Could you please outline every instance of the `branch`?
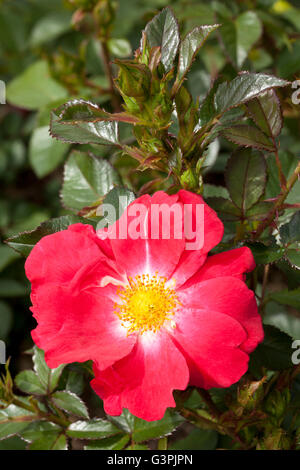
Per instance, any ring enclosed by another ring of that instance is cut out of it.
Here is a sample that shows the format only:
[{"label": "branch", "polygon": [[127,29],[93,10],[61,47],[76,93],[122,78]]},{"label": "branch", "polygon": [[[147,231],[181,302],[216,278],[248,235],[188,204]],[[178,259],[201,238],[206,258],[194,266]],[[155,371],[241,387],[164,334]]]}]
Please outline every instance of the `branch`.
[{"label": "branch", "polygon": [[286,187],[282,189],[280,194],[272,209],[270,211],[266,217],[258,226],[253,236],[253,239],[256,240],[272,222],[277,212],[281,210],[284,206],[284,202],[292,188],[298,179],[300,174],[300,162],[299,162],[293,173],[287,182]]},{"label": "branch", "polygon": [[117,112],[121,110],[120,105],[119,98],[116,92],[115,85],[114,87],[114,82],[112,70],[110,59],[109,51],[107,46],[107,42],[105,40],[101,40],[102,52],[103,59],[106,75],[109,81],[109,91],[111,95],[112,103],[115,112]]}]

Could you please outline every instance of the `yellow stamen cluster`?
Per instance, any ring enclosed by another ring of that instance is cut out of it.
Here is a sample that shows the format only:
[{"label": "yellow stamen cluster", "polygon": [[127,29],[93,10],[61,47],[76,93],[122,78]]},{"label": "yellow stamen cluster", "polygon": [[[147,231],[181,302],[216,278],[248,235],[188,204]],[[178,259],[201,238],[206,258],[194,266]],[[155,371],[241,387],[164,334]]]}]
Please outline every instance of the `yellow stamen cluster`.
[{"label": "yellow stamen cluster", "polygon": [[120,298],[121,302],[115,304],[115,312],[122,321],[122,325],[126,327],[129,334],[133,332],[138,332],[141,334],[147,331],[157,332],[166,322],[170,321],[176,310],[179,304],[176,294],[175,289],[166,286],[167,279],[156,274],[152,276],[147,274],[135,276],[135,279],[129,278],[129,284],[124,288],[120,288],[116,291]]}]

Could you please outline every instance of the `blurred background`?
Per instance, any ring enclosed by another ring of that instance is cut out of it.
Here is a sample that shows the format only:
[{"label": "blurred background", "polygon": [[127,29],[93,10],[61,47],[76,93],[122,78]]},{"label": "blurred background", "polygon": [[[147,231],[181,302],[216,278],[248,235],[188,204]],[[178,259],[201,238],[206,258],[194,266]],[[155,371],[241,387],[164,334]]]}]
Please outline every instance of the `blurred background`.
[{"label": "blurred background", "polygon": [[[193,65],[188,81],[188,86],[193,96],[202,99],[208,90],[212,78],[219,74],[232,79],[241,69],[269,73],[293,81],[300,79],[300,1],[247,0],[243,1],[157,0],[121,0],[117,1],[71,0],[1,0],[0,5],[0,79],[6,84],[6,104],[0,104],[0,339],[7,343],[7,356],[11,356],[11,369],[13,374],[26,366],[28,359],[21,353],[31,347],[30,330],[35,326],[30,311],[30,288],[24,273],[24,258],[2,242],[7,238],[24,231],[30,231],[49,218],[68,213],[61,205],[59,196],[64,163],[71,146],[52,139],[48,132],[50,110],[73,98],[84,98],[99,104],[109,111],[114,107],[99,32],[103,26],[110,32],[106,42],[109,60],[130,57],[139,44],[142,29],[157,11],[167,5],[171,6],[178,18],[182,32],[190,31],[195,25],[222,23],[221,29],[210,37]],[[286,177],[295,167],[300,151],[300,99],[291,100],[291,89],[284,89],[280,95],[284,116],[284,125],[280,139],[280,156]],[[271,302],[267,306],[266,322],[276,325],[296,338],[300,338],[300,313],[294,308]],[[221,139],[213,148],[204,182],[220,185],[224,184],[224,169],[232,147]],[[128,185],[139,188],[148,180],[147,172],[139,173],[130,172],[137,164],[129,158],[124,160],[98,148],[96,153],[113,160]],[[293,288],[299,286],[299,273],[283,261],[273,272],[270,281],[275,290],[278,284]],[[268,181],[267,196],[273,197],[280,192],[275,168]],[[93,18],[85,13],[94,2],[99,4],[98,18]],[[293,201],[300,201],[300,184],[293,189]],[[124,139],[129,138],[124,127]],[[270,159],[267,164],[273,165],[275,161]]]}]

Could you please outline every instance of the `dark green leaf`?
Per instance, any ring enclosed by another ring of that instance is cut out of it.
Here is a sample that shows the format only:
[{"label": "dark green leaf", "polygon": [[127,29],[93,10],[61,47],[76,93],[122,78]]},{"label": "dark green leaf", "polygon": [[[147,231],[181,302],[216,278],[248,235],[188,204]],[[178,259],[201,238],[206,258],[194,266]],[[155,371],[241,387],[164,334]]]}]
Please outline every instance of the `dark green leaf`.
[{"label": "dark green leaf", "polygon": [[277,245],[271,245],[269,246],[259,242],[255,242],[257,243],[247,243],[247,246],[250,248],[255,259],[256,264],[267,264],[272,263],[282,258],[284,254],[284,250],[280,249],[281,248]]},{"label": "dark green leaf", "polygon": [[241,211],[228,199],[226,199],[222,197],[207,197],[206,201],[218,214],[223,221],[235,221],[239,220],[241,213]]},{"label": "dark green leaf", "polygon": [[87,450],[122,450],[128,443],[130,439],[130,435],[125,435],[121,436],[114,436],[103,439],[99,441],[92,442],[85,446],[84,449]]},{"label": "dark green leaf", "polygon": [[289,245],[295,242],[300,242],[300,211],[297,211],[288,223],[281,226],[279,230],[280,234],[281,242],[285,245]]},{"label": "dark green leaf", "polygon": [[274,151],[274,146],[268,137],[259,129],[255,127],[243,124],[239,124],[226,128],[221,131],[221,134],[225,137],[230,141],[238,145],[260,149],[270,151],[270,152]]},{"label": "dark green leaf", "polygon": [[55,433],[55,434],[60,431],[61,431],[61,428],[57,425],[51,422],[43,421],[35,421],[37,422],[30,423],[27,427],[21,434],[22,438],[28,442],[32,442],[40,438],[43,433]]},{"label": "dark green leaf", "polygon": [[269,294],[269,297],[279,303],[282,304],[290,306],[300,310],[300,288],[293,290],[285,290],[277,292],[273,292]]},{"label": "dark green leaf", "polygon": [[73,209],[78,210],[91,205],[97,201],[111,190],[113,186],[120,183],[120,178],[114,169],[108,161],[96,157],[91,154],[86,154],[81,152],[73,151],[65,165],[64,175],[64,179],[61,196],[65,206]]},{"label": "dark green leaf", "polygon": [[58,384],[59,379],[63,370],[65,366],[61,365],[54,369],[50,369],[47,365],[44,358],[44,351],[43,351],[35,346],[34,351],[33,357],[34,369],[40,381],[48,392],[54,391]]},{"label": "dark green leaf", "polygon": [[116,187],[111,190],[104,198],[103,204],[108,204],[114,206],[116,218],[110,220],[109,215],[111,214],[103,215],[108,224],[112,224],[119,219],[129,204],[135,200],[135,195],[132,191],[127,188],[120,187]]},{"label": "dark green leaf", "polygon": [[180,40],[179,31],[177,21],[172,12],[169,8],[165,8],[148,23],[145,29],[146,38],[150,48],[159,46],[161,49],[161,61],[164,66],[166,71],[168,71],[172,68],[174,60],[176,56]]},{"label": "dark green leaf", "polygon": [[28,256],[30,252],[35,245],[39,240],[45,236],[62,230],[66,230],[71,224],[79,223],[90,224],[90,222],[83,218],[75,216],[62,216],[57,218],[51,219],[43,223],[38,227],[34,230],[30,232],[25,232],[10,238],[6,242],[6,243],[24,256]]},{"label": "dark green leaf", "polygon": [[9,304],[0,300],[0,316],[1,320],[0,325],[0,340],[5,340],[11,329],[13,325],[13,313],[11,308]]},{"label": "dark green leaf", "polygon": [[283,370],[292,366],[291,357],[293,351],[291,347],[292,342],[292,338],[285,333],[270,325],[265,325],[264,329],[265,335],[263,342],[259,344],[255,351],[251,355],[251,360],[252,364],[251,366],[255,364],[255,367],[265,367],[271,370]]},{"label": "dark green leaf", "polygon": [[31,394],[36,395],[43,395],[47,393],[47,387],[42,384],[38,377],[34,372],[30,370],[26,370],[21,372],[16,376],[15,381],[16,384],[19,389],[24,392],[31,395]]},{"label": "dark green leaf", "polygon": [[119,145],[118,124],[116,121],[112,121],[111,115],[109,115],[96,106],[82,101],[73,101],[62,106],[51,112],[50,134],[59,140],[69,143],[111,145]]},{"label": "dark green leaf", "polygon": [[226,184],[230,194],[230,196],[234,204],[244,212],[256,203],[260,198],[264,192],[266,183],[266,166],[264,157],[260,152],[247,149],[242,149],[237,151],[233,154],[228,162],[225,175]]},{"label": "dark green leaf", "polygon": [[134,428],[135,420],[135,416],[130,413],[127,409],[124,409],[121,415],[119,416],[113,417],[115,416],[109,416],[110,421],[120,428],[122,430],[127,433],[131,434],[133,432]]},{"label": "dark green leaf", "polygon": [[217,186],[210,184],[205,184],[203,190],[203,197],[206,198],[204,199],[213,197],[214,198],[219,198],[219,197],[227,199],[229,198],[229,194],[226,188],[222,186]]},{"label": "dark green leaf", "polygon": [[71,392],[67,391],[56,391],[52,396],[53,401],[56,406],[73,415],[89,419],[88,411],[83,401],[77,396]]},{"label": "dark green leaf", "polygon": [[181,83],[190,68],[195,57],[199,50],[202,46],[211,33],[216,30],[220,26],[216,24],[217,25],[200,26],[195,28],[189,33],[185,37],[182,41],[180,45],[179,54],[179,58],[176,82]]},{"label": "dark green leaf", "polygon": [[14,436],[7,439],[0,440],[0,451],[5,450],[14,450],[12,451],[21,450],[26,450],[26,444],[22,439],[17,436]]},{"label": "dark green leaf", "polygon": [[26,296],[28,293],[28,287],[23,284],[15,279],[11,279],[3,278],[4,279],[0,279],[0,297],[8,298],[21,297]]},{"label": "dark green leaf", "polygon": [[285,257],[290,265],[294,268],[296,269],[300,269],[300,249],[288,249],[285,254]]},{"label": "dark green leaf", "polygon": [[85,382],[86,382],[84,374],[79,372],[80,371],[73,370],[69,370],[71,371],[67,371],[67,376],[65,388],[68,391],[75,393],[76,395],[80,395],[83,393],[85,386]]},{"label": "dark green leaf", "polygon": [[[22,408],[12,404],[6,408],[0,411],[0,439],[8,437],[20,432],[27,427],[30,422],[30,418],[34,419],[34,414]],[[16,421],[13,419],[16,418]]]},{"label": "dark green leaf", "polygon": [[212,430],[198,429],[194,429],[188,436],[182,439],[175,441],[175,443],[170,446],[170,450],[215,450],[218,440],[218,434],[216,431]]},{"label": "dark green leaf", "polygon": [[219,79],[215,79],[211,87],[206,96],[202,102],[199,111],[199,120],[197,126],[198,130],[199,129],[204,126],[216,116],[216,112],[214,102],[214,97],[217,90],[221,82],[221,80]]},{"label": "dark green leaf", "polygon": [[102,419],[96,419],[96,418],[89,421],[78,421],[71,424],[67,430],[67,435],[74,438],[83,439],[99,439],[117,435],[122,433],[119,429],[110,422]]},{"label": "dark green leaf", "polygon": [[275,90],[271,89],[261,95],[247,102],[247,106],[249,113],[258,126],[261,128],[263,132],[272,137],[278,136],[281,130],[282,124],[282,115],[281,111],[280,102],[276,94]]},{"label": "dark green leaf", "polygon": [[300,339],[300,318],[288,312],[283,306],[272,301],[267,303],[265,311],[264,320],[264,324],[272,325],[277,328],[291,336],[294,339]]},{"label": "dark green leaf", "polygon": [[136,418],[134,428],[133,435],[132,435],[134,442],[140,442],[147,441],[150,439],[157,439],[164,436],[171,434],[178,426],[184,422],[184,419],[177,413],[172,412],[167,410],[164,416],[161,420],[148,422],[138,418]]},{"label": "dark green leaf", "polygon": [[23,432],[22,430],[21,434],[22,438],[26,441],[30,443],[29,450],[66,450],[67,448],[66,438],[63,434],[63,429],[57,425],[51,422],[43,421],[32,422]]},{"label": "dark green leaf", "polygon": [[229,83],[223,82],[217,89],[214,99],[215,110],[217,115],[222,114],[226,111],[232,108],[240,105],[252,99],[270,88],[287,86],[289,82],[273,76],[264,74],[246,73],[242,73]]},{"label": "dark green leaf", "polygon": [[46,433],[42,434],[40,438],[34,441],[29,445],[28,449],[31,450],[67,450],[67,443],[66,436],[61,432],[54,433],[50,433],[46,432]]}]

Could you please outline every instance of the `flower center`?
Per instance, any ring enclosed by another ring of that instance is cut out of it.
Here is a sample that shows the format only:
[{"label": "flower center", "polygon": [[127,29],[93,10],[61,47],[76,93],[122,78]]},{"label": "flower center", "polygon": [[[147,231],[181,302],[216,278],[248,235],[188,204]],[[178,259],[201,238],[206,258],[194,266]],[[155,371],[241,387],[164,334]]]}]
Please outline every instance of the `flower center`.
[{"label": "flower center", "polygon": [[121,299],[121,303],[115,303],[115,312],[121,320],[123,325],[128,329],[128,334],[135,332],[143,333],[147,331],[157,332],[165,323],[171,320],[179,304],[176,294],[175,289],[166,286],[167,279],[156,274],[153,276],[147,275],[136,276],[135,279],[129,278],[129,284],[124,288],[118,288],[117,293]]}]

